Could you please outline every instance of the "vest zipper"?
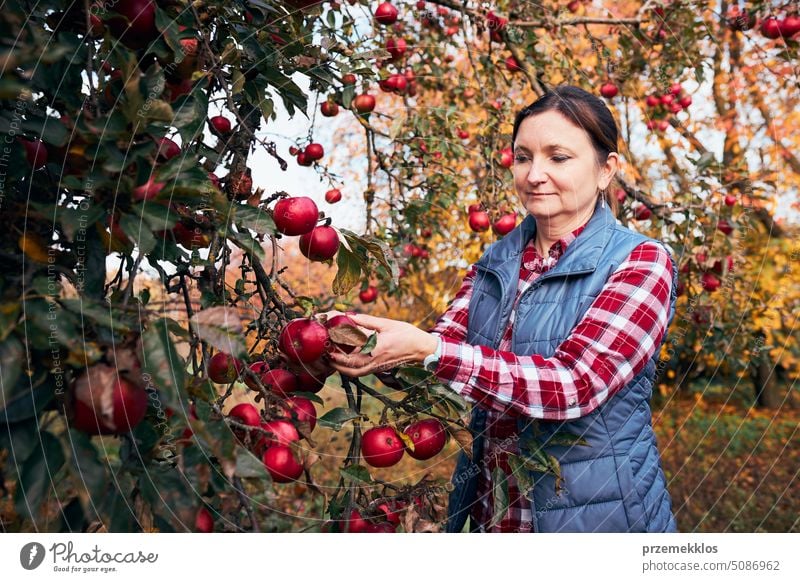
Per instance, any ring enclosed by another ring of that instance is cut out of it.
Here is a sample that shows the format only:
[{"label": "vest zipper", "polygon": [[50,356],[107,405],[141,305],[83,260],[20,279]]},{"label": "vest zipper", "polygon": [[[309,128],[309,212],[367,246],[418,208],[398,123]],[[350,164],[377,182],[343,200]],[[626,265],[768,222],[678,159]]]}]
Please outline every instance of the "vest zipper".
[{"label": "vest zipper", "polygon": [[[540,287],[543,281],[558,275],[567,276],[588,274],[594,271],[596,269],[585,269],[580,271],[574,271],[567,273],[554,273],[553,271],[549,271],[543,274],[532,284],[524,291],[517,302],[517,306],[521,304],[523,300],[527,295]],[[512,332],[511,343],[512,351],[516,344],[516,332],[518,319],[516,319],[512,325]]]}]

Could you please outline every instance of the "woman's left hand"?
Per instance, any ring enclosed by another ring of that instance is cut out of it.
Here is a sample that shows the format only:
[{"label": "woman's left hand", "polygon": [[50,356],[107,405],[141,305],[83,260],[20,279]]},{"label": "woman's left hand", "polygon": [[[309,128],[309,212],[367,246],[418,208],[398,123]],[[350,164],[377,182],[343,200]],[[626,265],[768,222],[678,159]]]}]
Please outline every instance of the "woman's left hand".
[{"label": "woman's left hand", "polygon": [[336,351],[330,353],[333,368],[346,376],[357,377],[377,372],[387,371],[392,368],[402,365],[419,363],[435,351],[438,343],[435,336],[405,322],[366,315],[355,315],[347,314],[359,327],[377,332],[377,342],[370,354],[363,354],[357,351],[347,354]]}]

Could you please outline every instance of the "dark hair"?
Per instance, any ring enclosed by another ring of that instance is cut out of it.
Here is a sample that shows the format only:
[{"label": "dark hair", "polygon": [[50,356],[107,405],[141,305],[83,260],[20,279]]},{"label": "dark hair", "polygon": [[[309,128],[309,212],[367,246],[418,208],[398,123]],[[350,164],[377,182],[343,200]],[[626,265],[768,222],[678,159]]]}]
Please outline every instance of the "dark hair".
[{"label": "dark hair", "polygon": [[[556,111],[587,133],[595,150],[598,164],[604,164],[610,152],[618,152],[618,129],[613,116],[602,99],[578,87],[567,85],[560,85],[550,90],[534,102],[517,113],[514,123],[512,137],[512,147],[515,142],[521,124],[526,118],[549,111]],[[606,191],[606,200],[616,214],[617,204],[617,197],[610,192],[611,183]]]}]

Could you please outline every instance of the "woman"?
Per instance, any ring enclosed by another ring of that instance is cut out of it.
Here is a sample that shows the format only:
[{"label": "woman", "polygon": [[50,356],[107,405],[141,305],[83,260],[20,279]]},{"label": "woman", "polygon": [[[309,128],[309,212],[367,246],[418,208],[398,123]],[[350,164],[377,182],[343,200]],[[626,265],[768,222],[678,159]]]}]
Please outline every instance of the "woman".
[{"label": "woman", "polygon": [[[423,362],[443,383],[472,402],[473,462],[462,454],[453,477],[447,531],[460,532],[469,516],[472,531],[534,531],[541,532],[676,531],[675,523],[652,427],[649,403],[659,350],[674,314],[677,271],[668,250],[659,242],[618,225],[606,194],[619,165],[615,119],[600,99],[576,87],[559,86],[517,114],[512,135],[514,188],[528,215],[510,234],[492,245],[469,271],[460,290],[430,334],[404,322],[361,315],[353,318],[359,325],[379,332],[373,354],[333,354],[334,367],[346,375],[359,376],[408,362]],[[548,443],[544,449],[559,460],[563,482],[557,488],[553,474],[532,472],[533,492],[519,491],[517,479],[508,478],[510,507],[498,524],[492,522],[492,476],[495,466],[510,474],[507,455],[525,453],[531,443]],[[554,434],[562,444],[584,439],[583,445],[553,445]]]}]

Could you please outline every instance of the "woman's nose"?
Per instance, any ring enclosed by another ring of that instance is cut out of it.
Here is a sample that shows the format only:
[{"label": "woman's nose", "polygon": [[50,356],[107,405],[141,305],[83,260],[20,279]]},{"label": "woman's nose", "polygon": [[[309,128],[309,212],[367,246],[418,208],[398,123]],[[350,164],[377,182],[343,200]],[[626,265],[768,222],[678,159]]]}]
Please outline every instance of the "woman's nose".
[{"label": "woman's nose", "polygon": [[526,178],[528,182],[534,184],[538,184],[546,181],[547,177],[542,163],[534,160],[530,163],[530,167]]}]

